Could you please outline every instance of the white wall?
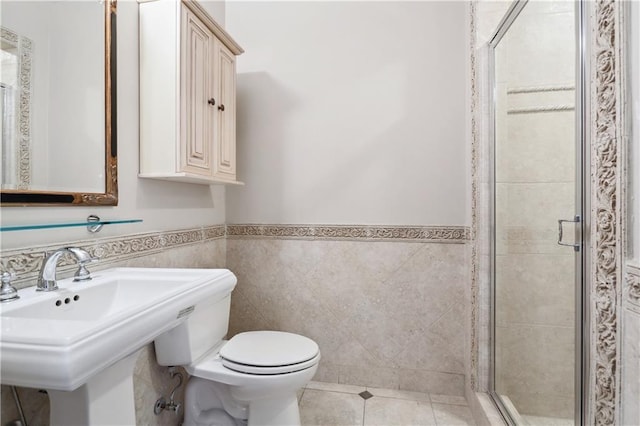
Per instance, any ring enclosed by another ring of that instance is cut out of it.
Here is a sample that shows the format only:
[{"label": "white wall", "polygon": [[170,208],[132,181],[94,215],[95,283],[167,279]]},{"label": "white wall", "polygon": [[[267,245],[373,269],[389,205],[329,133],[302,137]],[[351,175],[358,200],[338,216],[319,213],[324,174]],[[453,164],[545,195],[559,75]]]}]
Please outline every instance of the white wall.
[{"label": "white wall", "polygon": [[[0,209],[0,221],[3,226],[12,225],[83,220],[90,214],[96,214],[105,219],[139,218],[145,221],[141,224],[107,226],[97,235],[106,237],[148,231],[177,229],[225,223],[225,213],[224,188],[220,186],[207,186],[141,179],[137,178],[138,168],[138,21],[137,2],[129,0],[118,1],[118,157],[120,198],[118,207],[4,207]],[[0,234],[2,250],[95,237],[83,228],[66,228],[59,230],[5,232]],[[206,2],[205,6],[216,20],[222,24],[224,20],[224,4],[217,2]]]},{"label": "white wall", "polygon": [[465,87],[466,81],[466,4],[462,2],[229,2],[226,6],[226,28],[247,52],[238,59],[238,173],[247,186],[227,189],[228,223],[280,223],[465,225],[468,221],[466,211]]}]

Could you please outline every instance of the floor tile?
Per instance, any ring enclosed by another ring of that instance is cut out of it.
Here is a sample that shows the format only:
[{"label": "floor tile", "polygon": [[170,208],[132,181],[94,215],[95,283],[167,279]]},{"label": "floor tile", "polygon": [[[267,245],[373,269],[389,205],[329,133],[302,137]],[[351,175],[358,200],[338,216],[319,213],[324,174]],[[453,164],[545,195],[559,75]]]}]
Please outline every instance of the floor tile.
[{"label": "floor tile", "polygon": [[375,388],[367,387],[367,390],[377,397],[392,398],[407,400],[430,402],[429,394],[420,392],[408,391],[389,389]]},{"label": "floor tile", "polygon": [[448,404],[457,405],[461,405],[468,406],[467,402],[465,397],[460,396],[446,395],[434,394],[430,394],[431,402],[434,403]]},{"label": "floor tile", "polygon": [[447,404],[439,404],[433,403],[432,405],[435,416],[437,426],[474,426],[476,424],[468,407],[464,406]]},{"label": "floor tile", "polygon": [[304,393],[300,405],[301,426],[349,426],[353,425],[361,426],[363,422],[364,408],[365,400],[356,394],[324,391],[307,388]]},{"label": "floor tile", "polygon": [[435,426],[436,424],[433,411],[429,402],[424,402],[392,398],[374,397],[365,402],[365,407],[364,426]]},{"label": "floor tile", "polygon": [[330,383],[312,381],[307,384],[306,388],[309,389],[327,391],[345,393],[354,394],[358,394],[367,389],[366,387],[362,386],[358,386]]}]

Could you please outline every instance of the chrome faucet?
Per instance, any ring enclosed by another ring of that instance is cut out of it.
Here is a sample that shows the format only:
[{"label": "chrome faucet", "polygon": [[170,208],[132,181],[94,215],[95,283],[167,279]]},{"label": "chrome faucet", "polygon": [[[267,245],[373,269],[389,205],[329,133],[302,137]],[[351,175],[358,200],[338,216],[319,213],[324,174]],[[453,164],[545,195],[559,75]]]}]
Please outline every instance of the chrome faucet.
[{"label": "chrome faucet", "polygon": [[7,272],[3,272],[0,276],[1,285],[0,290],[0,302],[6,302],[19,299],[18,291],[11,285],[11,281],[15,278],[15,274]]},{"label": "chrome faucet", "polygon": [[67,247],[56,250],[52,253],[47,253],[43,262],[36,285],[36,291],[53,291],[58,289],[56,278],[56,271],[59,258],[66,253],[71,253],[76,260],[79,266],[74,276],[74,281],[83,281],[91,279],[91,274],[86,268],[86,264],[98,260],[97,258],[92,258],[90,254],[83,249],[75,247]]}]

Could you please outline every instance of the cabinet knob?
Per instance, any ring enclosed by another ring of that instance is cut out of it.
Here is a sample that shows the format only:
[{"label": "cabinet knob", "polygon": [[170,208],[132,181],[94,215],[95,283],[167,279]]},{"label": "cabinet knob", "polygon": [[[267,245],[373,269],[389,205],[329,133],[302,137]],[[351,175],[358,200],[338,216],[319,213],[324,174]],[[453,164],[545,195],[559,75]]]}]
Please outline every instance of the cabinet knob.
[{"label": "cabinet knob", "polygon": [[218,106],[218,110],[223,111],[225,110],[225,108],[223,104],[222,104]]},{"label": "cabinet knob", "polygon": [[208,101],[208,104],[213,106],[214,104],[215,106],[215,100],[214,98],[210,98]]}]

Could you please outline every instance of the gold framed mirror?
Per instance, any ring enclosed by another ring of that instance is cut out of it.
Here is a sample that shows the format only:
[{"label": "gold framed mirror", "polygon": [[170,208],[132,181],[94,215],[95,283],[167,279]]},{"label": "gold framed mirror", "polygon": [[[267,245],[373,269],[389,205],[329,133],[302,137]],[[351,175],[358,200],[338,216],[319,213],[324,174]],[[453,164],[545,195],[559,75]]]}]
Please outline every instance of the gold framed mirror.
[{"label": "gold framed mirror", "polygon": [[118,201],[117,155],[116,72],[116,0],[94,0],[85,2],[47,1],[8,1],[2,3],[2,42],[0,51],[2,64],[0,115],[2,136],[0,172],[0,206],[116,206]]}]

